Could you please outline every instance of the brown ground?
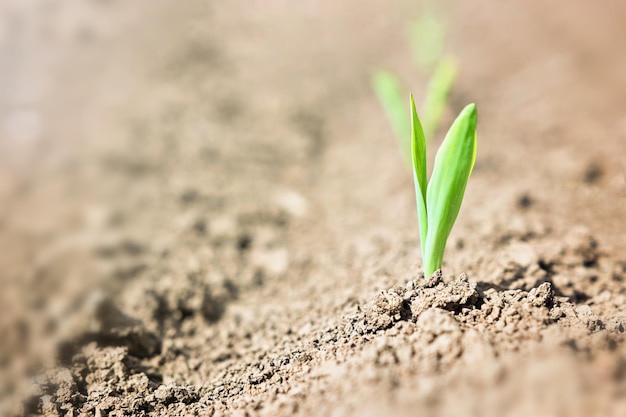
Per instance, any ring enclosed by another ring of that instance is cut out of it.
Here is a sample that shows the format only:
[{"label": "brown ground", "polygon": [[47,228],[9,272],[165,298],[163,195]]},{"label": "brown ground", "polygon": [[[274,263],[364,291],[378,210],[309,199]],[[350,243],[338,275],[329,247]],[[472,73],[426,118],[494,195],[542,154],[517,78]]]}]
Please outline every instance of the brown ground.
[{"label": "brown ground", "polygon": [[402,2],[230,1],[4,1],[0,7],[0,330],[0,414],[90,415],[339,416],[626,416],[626,256],[626,116],[626,56],[621,53],[626,36],[626,6],[620,1],[449,2],[449,46],[462,65],[444,125],[469,100],[479,107],[479,156],[460,216],[449,242],[443,277],[421,278],[412,182],[368,83],[371,69],[386,65],[401,74],[418,96],[426,81],[416,76],[402,25],[415,10]]}]

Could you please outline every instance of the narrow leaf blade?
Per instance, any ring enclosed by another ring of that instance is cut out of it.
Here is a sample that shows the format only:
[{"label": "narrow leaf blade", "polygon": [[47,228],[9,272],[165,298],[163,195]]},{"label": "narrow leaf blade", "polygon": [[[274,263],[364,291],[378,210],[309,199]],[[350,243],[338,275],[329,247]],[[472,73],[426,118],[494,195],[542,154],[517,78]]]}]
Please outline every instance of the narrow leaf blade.
[{"label": "narrow leaf blade", "polygon": [[426,150],[426,141],[421,123],[417,113],[413,96],[411,93],[410,97],[412,134],[411,137],[411,152],[413,168],[413,175],[415,188],[418,218],[420,237],[420,244],[423,262],[425,262],[425,248],[428,230],[428,216],[426,203],[427,187]]},{"label": "narrow leaf blade", "polygon": [[428,232],[425,253],[425,274],[430,275],[441,268],[446,242],[459,212],[467,183],[473,168],[476,156],[476,134],[477,114],[475,104],[470,104],[463,109],[450,128],[436,156],[432,174],[426,195],[428,218]]}]

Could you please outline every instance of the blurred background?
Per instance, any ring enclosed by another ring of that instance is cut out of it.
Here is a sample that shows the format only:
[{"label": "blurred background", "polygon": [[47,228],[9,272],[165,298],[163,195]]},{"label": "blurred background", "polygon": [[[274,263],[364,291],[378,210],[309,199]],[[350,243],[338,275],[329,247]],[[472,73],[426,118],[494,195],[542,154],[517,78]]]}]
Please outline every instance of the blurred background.
[{"label": "blurred background", "polygon": [[[610,294],[620,294],[626,244],[626,54],[626,4],[622,1],[403,1],[233,1],[0,0],[0,340],[0,413],[79,415],[96,411],[93,385],[73,359],[85,346],[120,347],[141,360],[150,381],[142,390],[152,393],[161,382],[197,386],[202,399],[210,381],[242,367],[265,345],[240,346],[234,355],[225,335],[238,325],[270,344],[305,324],[319,329],[346,313],[347,300],[369,300],[377,291],[410,279],[420,265],[412,179],[402,157],[402,132],[375,83],[382,70],[392,80],[383,96],[395,87],[406,105],[410,91],[425,113],[436,102],[429,159],[455,116],[470,101],[479,108],[479,157],[447,256],[450,272],[470,271],[484,280],[503,236],[537,235],[556,245],[573,225],[582,225],[599,243],[610,266],[595,275],[611,281]],[[68,400],[33,388],[32,379],[44,369],[60,374],[70,368]],[[575,290],[589,295],[591,305],[611,317],[623,313],[624,307],[579,283]],[[431,91],[440,61],[454,62],[453,74],[439,93]],[[336,409],[340,391],[330,386],[323,410]],[[174,365],[183,357],[204,364],[182,371]],[[210,356],[228,345],[226,363]],[[611,404],[593,393],[589,403]],[[608,362],[622,363],[618,348]],[[296,415],[298,410],[282,409],[277,415]],[[237,396],[222,400],[227,411]],[[282,318],[265,312],[273,304]],[[383,382],[368,382],[382,391]],[[601,383],[622,384],[608,377]],[[133,375],[141,372],[124,362]],[[102,353],[82,354],[93,359]]]}]

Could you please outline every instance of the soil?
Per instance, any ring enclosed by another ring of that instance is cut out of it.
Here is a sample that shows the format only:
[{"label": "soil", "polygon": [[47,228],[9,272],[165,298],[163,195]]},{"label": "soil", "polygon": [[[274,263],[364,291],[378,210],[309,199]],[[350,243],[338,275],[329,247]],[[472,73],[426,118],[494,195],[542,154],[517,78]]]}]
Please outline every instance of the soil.
[{"label": "soil", "polygon": [[443,121],[445,127],[466,102],[476,101],[479,111],[479,154],[458,221],[449,240],[443,271],[422,276],[412,181],[368,81],[373,68],[384,66],[398,72],[418,97],[428,80],[412,64],[404,23],[420,9],[403,2],[292,2],[121,1],[45,2],[10,0],[0,6],[0,302],[0,415],[125,416],[412,416],[626,416],[626,256],[626,129],[624,83],[626,56],[617,52],[626,37],[624,2],[607,0],[601,8],[583,1],[443,2],[449,49],[460,62],[461,73]]}]

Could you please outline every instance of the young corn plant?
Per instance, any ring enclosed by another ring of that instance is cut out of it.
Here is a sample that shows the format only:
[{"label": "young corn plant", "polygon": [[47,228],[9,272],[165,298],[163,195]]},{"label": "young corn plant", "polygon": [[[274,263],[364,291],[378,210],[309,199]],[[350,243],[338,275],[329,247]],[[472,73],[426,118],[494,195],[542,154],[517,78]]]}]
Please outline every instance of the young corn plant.
[{"label": "young corn plant", "polygon": [[[409,23],[409,38],[413,51],[413,56],[418,70],[429,79],[423,98],[421,109],[422,125],[427,138],[432,137],[437,130],[458,72],[457,62],[452,57],[444,55],[445,26],[443,20],[433,11],[435,4],[427,1],[426,9],[419,18]],[[385,112],[402,152],[407,166],[411,166],[411,145],[410,140],[411,123],[405,109],[405,97],[401,83],[396,75],[390,71],[379,70],[374,73],[371,80],[374,91]]]},{"label": "young corn plant", "polygon": [[469,104],[461,112],[448,131],[436,155],[430,181],[427,182],[426,138],[411,94],[410,98],[412,131],[411,136],[411,152],[422,257],[425,276],[431,276],[436,270],[441,269],[446,243],[460,209],[466,186],[476,160],[476,135],[477,113],[475,104]]}]

